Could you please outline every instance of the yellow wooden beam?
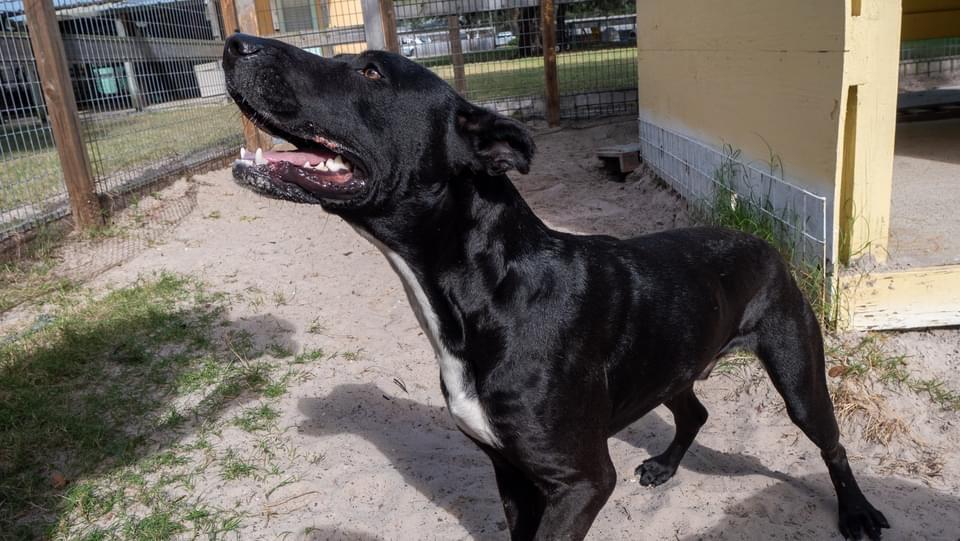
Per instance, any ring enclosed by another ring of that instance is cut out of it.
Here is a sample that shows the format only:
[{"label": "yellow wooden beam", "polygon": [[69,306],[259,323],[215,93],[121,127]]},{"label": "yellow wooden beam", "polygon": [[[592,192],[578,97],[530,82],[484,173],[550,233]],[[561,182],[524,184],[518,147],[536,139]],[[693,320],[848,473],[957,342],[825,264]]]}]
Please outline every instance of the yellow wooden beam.
[{"label": "yellow wooden beam", "polygon": [[859,273],[849,271],[841,274],[839,281],[840,323],[841,328],[857,330],[903,329],[960,325],[960,264],[898,271]]}]

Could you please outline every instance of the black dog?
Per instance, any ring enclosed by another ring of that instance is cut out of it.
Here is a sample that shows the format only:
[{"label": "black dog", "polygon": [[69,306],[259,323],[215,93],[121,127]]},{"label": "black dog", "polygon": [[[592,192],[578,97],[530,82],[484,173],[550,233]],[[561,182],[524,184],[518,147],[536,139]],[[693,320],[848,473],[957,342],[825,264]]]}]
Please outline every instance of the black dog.
[{"label": "black dog", "polygon": [[398,55],[377,51],[325,59],[277,41],[236,34],[227,40],[223,60],[229,92],[245,115],[263,129],[298,147],[298,152],[244,153],[234,167],[235,178],[263,193],[299,202],[316,203],[347,221],[384,253],[402,280],[410,302],[438,357],[443,394],[457,426],[490,456],[513,539],[578,539],[584,536],[617,483],[607,439],[661,403],[675,415],[676,436],[665,452],[642,463],[636,471],[643,485],[659,485],[671,477],[708,414],[693,392],[694,380],[707,377],[717,358],[736,348],[757,354],[786,403],[789,416],[820,449],[838,495],[840,532],[845,536],[879,538],[888,521],[863,497],[848,464],[825,381],[823,344],[818,322],[776,250],[759,239],[734,231],[706,228],[678,230],[626,240],[602,236],[578,236],[551,231],[532,213],[504,173],[512,169],[527,173],[535,145],[522,125],[466,102],[432,72]]}]

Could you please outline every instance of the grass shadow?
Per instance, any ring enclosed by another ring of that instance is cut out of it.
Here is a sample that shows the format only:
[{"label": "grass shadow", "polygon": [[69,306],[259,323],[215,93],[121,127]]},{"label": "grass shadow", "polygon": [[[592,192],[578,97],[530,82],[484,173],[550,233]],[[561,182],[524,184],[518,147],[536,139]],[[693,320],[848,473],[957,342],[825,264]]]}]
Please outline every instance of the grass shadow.
[{"label": "grass shadow", "polygon": [[72,482],[124,468],[186,437],[229,405],[256,398],[270,381],[270,368],[261,345],[276,336],[276,330],[290,325],[269,315],[246,321],[240,330],[225,319],[226,298],[206,291],[197,282],[167,273],[97,297],[89,293],[62,297],[54,302],[54,309],[37,317],[30,328],[0,341],[0,538],[32,538],[52,536],[63,514],[93,503],[79,493],[86,489]]}]

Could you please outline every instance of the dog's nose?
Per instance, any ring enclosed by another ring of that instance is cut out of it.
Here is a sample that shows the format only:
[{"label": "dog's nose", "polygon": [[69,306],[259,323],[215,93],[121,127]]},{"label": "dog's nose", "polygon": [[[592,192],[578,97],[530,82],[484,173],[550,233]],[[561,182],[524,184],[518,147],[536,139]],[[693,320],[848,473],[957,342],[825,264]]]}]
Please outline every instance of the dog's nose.
[{"label": "dog's nose", "polygon": [[262,46],[256,37],[240,33],[235,33],[226,40],[225,49],[228,53],[238,57],[249,56],[253,55],[262,50]]}]

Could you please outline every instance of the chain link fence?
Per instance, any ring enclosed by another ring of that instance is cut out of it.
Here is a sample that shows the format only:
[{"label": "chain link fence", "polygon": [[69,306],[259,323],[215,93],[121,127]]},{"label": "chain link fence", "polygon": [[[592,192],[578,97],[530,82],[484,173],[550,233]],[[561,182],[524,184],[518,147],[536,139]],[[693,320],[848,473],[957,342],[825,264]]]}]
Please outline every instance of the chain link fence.
[{"label": "chain link fence", "polygon": [[[233,152],[242,142],[238,113],[226,97],[220,60],[223,41],[223,25],[218,2],[201,0],[137,0],[115,1],[55,0],[54,6],[81,123],[82,136],[99,195],[120,194]],[[4,1],[0,3],[0,72],[3,88],[0,104],[0,170],[0,240],[70,212],[61,169],[45,106],[31,45],[22,1]]]}]

